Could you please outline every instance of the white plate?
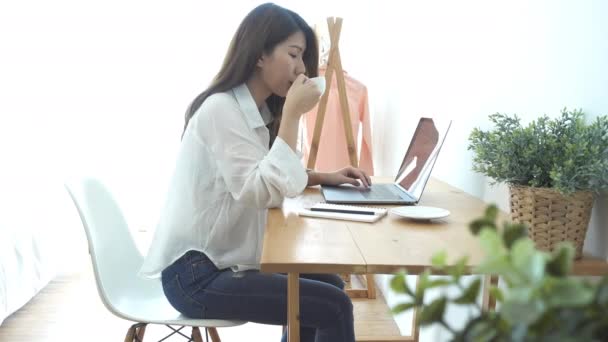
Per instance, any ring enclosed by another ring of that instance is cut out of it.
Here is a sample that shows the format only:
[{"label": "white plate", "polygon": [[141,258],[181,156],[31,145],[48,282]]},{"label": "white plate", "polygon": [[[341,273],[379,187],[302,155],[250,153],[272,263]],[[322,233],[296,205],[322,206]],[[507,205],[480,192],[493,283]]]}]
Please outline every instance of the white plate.
[{"label": "white plate", "polygon": [[423,220],[437,219],[446,217],[450,214],[449,210],[444,209],[435,207],[417,206],[404,206],[391,209],[391,213],[399,216],[412,219]]}]

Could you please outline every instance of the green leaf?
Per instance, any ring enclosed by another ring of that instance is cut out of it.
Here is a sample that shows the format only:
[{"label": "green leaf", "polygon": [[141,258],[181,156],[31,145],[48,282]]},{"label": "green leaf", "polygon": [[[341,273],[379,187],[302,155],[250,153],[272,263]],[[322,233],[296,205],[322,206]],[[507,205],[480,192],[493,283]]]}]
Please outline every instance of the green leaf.
[{"label": "green leaf", "polygon": [[598,305],[603,306],[608,308],[608,276],[604,276],[600,282],[599,281],[595,296],[595,300]]},{"label": "green leaf", "polygon": [[454,300],[454,303],[461,304],[474,304],[478,296],[481,284],[481,279],[477,278],[466,288],[464,292],[461,296]]},{"label": "green leaf", "polygon": [[491,222],[495,222],[497,217],[498,211],[498,209],[496,205],[492,204],[488,206],[485,211],[485,215],[484,215],[486,220]]},{"label": "green leaf", "polygon": [[432,257],[431,261],[433,266],[436,268],[441,269],[446,266],[447,255],[446,251],[442,251],[435,253]]},{"label": "green leaf", "polygon": [[392,310],[391,310],[393,314],[398,314],[409,310],[416,307],[418,305],[415,303],[401,303],[392,308]]},{"label": "green leaf", "polygon": [[499,302],[503,302],[504,301],[504,297],[503,293],[501,289],[495,286],[490,286],[489,291],[490,295],[494,298]]},{"label": "green leaf", "polygon": [[528,302],[532,301],[535,294],[534,289],[528,286],[514,286],[509,288],[509,290],[505,292],[505,302]]},{"label": "green leaf", "polygon": [[415,302],[420,305],[422,305],[424,301],[424,295],[426,290],[429,283],[429,280],[430,272],[427,268],[420,276],[419,274],[419,282],[415,291]]},{"label": "green leaf", "polygon": [[487,256],[492,257],[506,255],[506,250],[501,238],[495,230],[484,228],[480,233],[480,240],[481,246]]},{"label": "green leaf", "polygon": [[569,243],[561,243],[554,252],[547,264],[547,273],[553,276],[558,277],[565,277],[570,273],[572,266],[574,255],[575,254],[574,247]]},{"label": "green leaf", "polygon": [[390,284],[391,289],[397,293],[411,295],[409,296],[414,297],[414,294],[409,287],[406,280],[407,273],[403,272],[401,273],[396,275],[391,279]]},{"label": "green leaf", "polygon": [[465,272],[467,268],[468,257],[464,256],[457,260],[457,261],[455,265],[451,267],[448,268],[448,274],[449,274],[453,277],[455,281],[458,281],[460,278]]},{"label": "green leaf", "polygon": [[543,290],[546,300],[546,302],[549,307],[576,307],[586,305],[592,302],[594,298],[594,291],[591,287],[587,286],[578,278],[548,278],[543,286]]},{"label": "green leaf", "polygon": [[461,339],[456,338],[454,341],[494,341],[498,334],[496,322],[492,321],[486,317],[483,316],[476,319],[473,319],[468,322],[461,335]]},{"label": "green leaf", "polygon": [[480,218],[473,221],[469,224],[469,228],[472,234],[474,235],[478,235],[482,229],[486,228],[491,229],[496,229],[495,223],[492,221],[490,221],[485,218]]},{"label": "green leaf", "polygon": [[526,278],[532,285],[539,283],[543,279],[545,268],[545,258],[543,253],[536,250],[533,242],[529,239],[518,239],[513,246],[511,255],[513,264]]},{"label": "green leaf", "polygon": [[428,305],[423,307],[419,317],[419,325],[423,326],[442,321],[446,305],[446,301],[447,301],[445,297],[442,297],[435,300]]},{"label": "green leaf", "polygon": [[530,301],[520,300],[515,301],[506,299],[501,306],[500,311],[505,319],[512,325],[521,324],[528,325],[536,321],[541,316],[544,311],[544,307],[540,301],[536,300],[528,300]]},{"label": "green leaf", "polygon": [[447,286],[455,283],[451,281],[446,279],[440,279],[442,278],[438,279],[430,280],[426,287],[427,289],[431,288]]},{"label": "green leaf", "polygon": [[477,274],[481,274],[494,275],[492,274],[500,275],[504,275],[511,272],[513,268],[507,255],[500,256],[491,258],[486,258],[481,261],[481,263],[474,268],[473,273]]},{"label": "green leaf", "polygon": [[491,258],[487,258],[480,263],[477,267],[475,267],[474,273],[478,274],[497,275],[503,277],[508,285],[514,285],[523,283],[525,280],[520,273],[512,264],[508,255],[504,255]]},{"label": "green leaf", "polygon": [[503,238],[505,245],[509,250],[517,240],[521,238],[525,238],[527,235],[527,227],[523,224],[505,224],[505,228],[503,234]]}]

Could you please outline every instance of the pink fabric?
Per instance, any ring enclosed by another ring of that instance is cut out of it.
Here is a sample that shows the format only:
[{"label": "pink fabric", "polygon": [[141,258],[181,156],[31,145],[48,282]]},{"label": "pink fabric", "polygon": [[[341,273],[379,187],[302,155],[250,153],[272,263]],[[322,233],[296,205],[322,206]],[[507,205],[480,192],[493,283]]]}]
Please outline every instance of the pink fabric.
[{"label": "pink fabric", "polygon": [[[329,92],[327,107],[324,119],[317,157],[314,169],[323,172],[333,171],[351,164],[348,152],[336,77],[334,71],[331,84],[326,87]],[[344,75],[351,120],[351,129],[356,150],[359,151],[359,130],[361,126],[361,146],[358,158],[360,168],[370,175],[373,175],[371,124],[369,110],[367,89],[365,85],[345,73]],[[309,113],[305,114],[304,125],[304,131],[305,140],[303,146],[304,163],[307,165],[319,106],[315,106]],[[320,76],[325,74],[325,67],[319,70]]]}]

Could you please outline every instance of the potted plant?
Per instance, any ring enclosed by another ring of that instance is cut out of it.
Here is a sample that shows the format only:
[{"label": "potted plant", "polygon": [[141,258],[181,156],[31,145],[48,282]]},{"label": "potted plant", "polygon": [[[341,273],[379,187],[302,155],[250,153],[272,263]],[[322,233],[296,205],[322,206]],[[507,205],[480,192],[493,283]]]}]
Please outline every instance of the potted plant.
[{"label": "potted plant", "polygon": [[[466,257],[462,258],[453,266],[446,266],[446,255],[442,252],[435,255],[432,260],[433,268],[450,276],[445,279],[431,280],[429,269],[421,275],[417,289],[411,289],[405,280],[405,272],[391,278],[392,291],[406,295],[408,300],[393,307],[393,313],[399,313],[414,308],[418,308],[417,324],[422,325],[440,324],[450,332],[454,341],[608,341],[608,275],[596,282],[569,276],[574,257],[574,249],[570,243],[562,243],[551,253],[538,250],[526,235],[526,228],[523,224],[505,223],[500,230],[495,223],[497,210],[495,206],[489,206],[484,217],[473,222],[470,226],[473,233],[477,235],[486,255],[480,265],[473,269],[473,273],[497,275],[504,279],[505,287],[490,287],[490,293],[500,304],[496,311],[483,310],[477,301],[482,282],[478,278],[466,287],[461,280],[466,268]],[[448,305],[469,305],[477,308],[468,322],[460,329],[450,326],[443,315]],[[460,294],[450,297],[444,295],[430,302],[424,298],[427,289],[453,287],[460,287]]]},{"label": "potted plant", "polygon": [[477,128],[473,130],[469,138],[470,144],[468,148],[474,152],[473,169],[491,178],[496,182],[503,182],[509,185],[510,192],[511,214],[513,221],[525,223],[529,226],[529,233],[537,248],[547,251],[552,251],[560,241],[571,241],[575,247],[575,257],[580,258],[594,200],[594,194],[608,188],[608,118],[604,116],[599,117],[589,125],[585,124],[583,111],[579,110],[570,111],[563,109],[559,118],[551,119],[545,115],[533,121],[527,126],[522,126],[518,117],[497,113],[489,117],[495,128],[486,132]]}]

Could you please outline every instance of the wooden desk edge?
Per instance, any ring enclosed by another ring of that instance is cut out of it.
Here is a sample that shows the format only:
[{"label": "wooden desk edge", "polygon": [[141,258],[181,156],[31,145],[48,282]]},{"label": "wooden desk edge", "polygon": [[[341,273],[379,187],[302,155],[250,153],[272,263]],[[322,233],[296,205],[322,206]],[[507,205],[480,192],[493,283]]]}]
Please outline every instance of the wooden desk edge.
[{"label": "wooden desk edge", "polygon": [[364,265],[353,265],[331,264],[300,264],[278,263],[262,263],[260,268],[261,272],[268,273],[344,273],[363,274],[367,273],[367,267]]},{"label": "wooden desk edge", "polygon": [[[431,268],[431,265],[423,266],[419,265],[407,266],[379,265],[355,265],[317,264],[297,264],[299,265],[271,263],[273,264],[261,264],[261,271],[265,273],[341,273],[364,274],[395,274],[405,269],[409,275],[418,275],[423,273],[427,268]],[[608,262],[601,259],[585,259],[574,263],[571,275],[576,276],[601,276],[608,275]],[[472,275],[477,274],[470,266],[464,272],[468,275]],[[445,275],[445,272],[439,272],[432,270],[431,274],[436,275]]]},{"label": "wooden desk edge", "polygon": [[[596,257],[584,256],[579,260],[575,260],[573,264],[571,275],[576,276],[601,276],[608,275],[608,261]],[[376,274],[395,274],[405,269],[409,275],[418,275],[423,273],[427,269],[431,269],[433,275],[444,275],[447,273],[433,270],[431,265],[418,265],[400,266],[376,264],[367,265],[367,273]],[[471,275],[475,275],[479,273],[474,272],[474,266],[467,266],[464,274]]]}]

